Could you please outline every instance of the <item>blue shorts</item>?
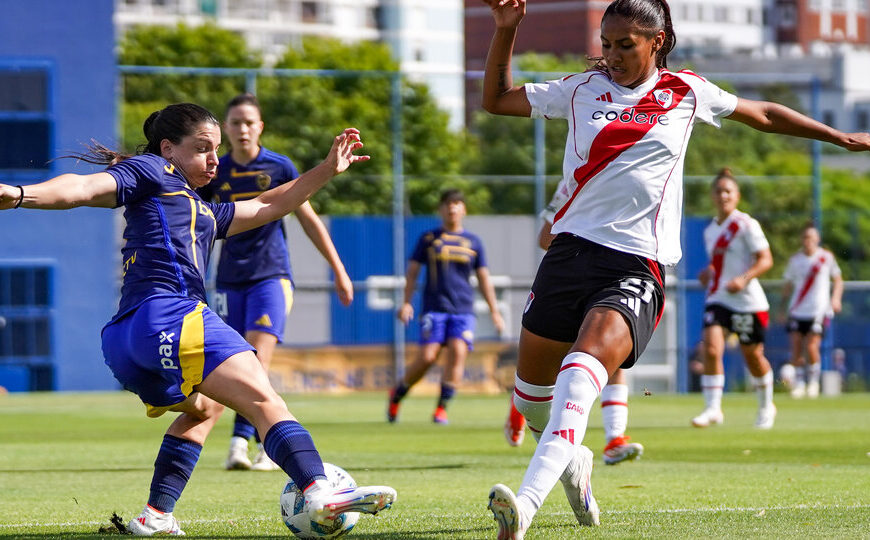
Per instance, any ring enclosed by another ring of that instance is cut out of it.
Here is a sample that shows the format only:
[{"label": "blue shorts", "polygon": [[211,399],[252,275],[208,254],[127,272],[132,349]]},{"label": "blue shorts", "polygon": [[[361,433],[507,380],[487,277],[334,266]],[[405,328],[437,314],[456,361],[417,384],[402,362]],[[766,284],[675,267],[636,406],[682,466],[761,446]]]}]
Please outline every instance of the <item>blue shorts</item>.
[{"label": "blue shorts", "polygon": [[108,324],[102,331],[102,348],[106,363],[115,377],[125,389],[137,394],[146,406],[148,417],[159,417],[173,406],[184,401],[205,378],[222,362],[235,354],[254,349],[238,333],[229,327],[203,303],[192,299],[175,297],[157,297],[148,300],[123,317]]},{"label": "blue shorts", "polygon": [[216,313],[231,327],[243,336],[249,331],[260,331],[274,335],[281,344],[286,320],[293,303],[293,288],[290,280],[286,278],[270,278],[246,287],[236,287],[218,286],[211,303]]},{"label": "blue shorts", "polygon": [[437,343],[445,345],[449,339],[456,338],[461,339],[467,343],[469,350],[473,348],[474,331],[476,324],[476,317],[472,314],[454,314],[439,312],[425,312],[421,318],[421,327],[420,344],[426,344]]}]

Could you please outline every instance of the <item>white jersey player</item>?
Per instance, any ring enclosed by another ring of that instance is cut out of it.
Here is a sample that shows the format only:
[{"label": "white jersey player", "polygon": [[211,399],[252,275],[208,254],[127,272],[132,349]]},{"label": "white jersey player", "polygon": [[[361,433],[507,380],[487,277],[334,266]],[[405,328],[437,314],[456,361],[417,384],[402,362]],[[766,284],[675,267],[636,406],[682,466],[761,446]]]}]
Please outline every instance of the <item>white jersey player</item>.
[{"label": "white jersey player", "polygon": [[691,421],[695,427],[705,427],[723,422],[721,403],[724,386],[724,370],[723,361],[725,338],[730,333],[736,333],[760,403],[755,427],[766,430],[773,426],[776,410],[772,400],[773,388],[773,374],[763,348],[765,333],[769,320],[769,304],[757,278],[771,267],[773,262],[768,243],[758,222],[747,214],[736,209],[740,196],[739,186],[728,169],[723,169],[714,180],[712,187],[712,199],[718,213],[704,231],[704,240],[710,263],[700,276],[707,293],[703,318],[704,368],[701,384],[705,402],[705,410]]},{"label": "white jersey player", "polygon": [[660,0],[616,0],[608,5],[601,19],[602,58],[593,70],[556,81],[514,87],[511,74],[511,59],[520,21],[525,14],[526,0],[488,0],[496,26],[487,59],[483,88],[483,107],[492,114],[563,119],[569,122],[563,169],[571,196],[555,214],[552,232],[556,235],[540,265],[525,308],[520,339],[514,403],[530,425],[538,427],[538,445],[517,495],[502,483],[491,489],[489,506],[499,526],[497,537],[506,540],[520,540],[552,487],[560,480],[580,525],[598,525],[599,511],[591,490],[592,452],[582,444],[591,407],[617,369],[631,367],[648,343],[664,307],[663,268],[679,261],[683,162],[692,127],[699,122],[718,126],[722,118],[730,118],[765,131],[824,139],[855,150],[870,150],[870,135],[845,135],[790,109],[772,103],[739,99],[693,73],[668,71],[667,56],[676,43],[667,2]]},{"label": "white jersey player", "polygon": [[843,288],[841,271],[832,253],[819,247],[820,234],[814,225],[807,225],[802,232],[802,249],[791,257],[784,275],[786,282],[783,292],[783,298],[788,300],[788,329],[791,347],[791,362],[795,369],[795,375],[790,394],[796,398],[808,397],[813,398],[818,397],[821,368],[820,346],[824,331],[831,316],[840,311]]}]

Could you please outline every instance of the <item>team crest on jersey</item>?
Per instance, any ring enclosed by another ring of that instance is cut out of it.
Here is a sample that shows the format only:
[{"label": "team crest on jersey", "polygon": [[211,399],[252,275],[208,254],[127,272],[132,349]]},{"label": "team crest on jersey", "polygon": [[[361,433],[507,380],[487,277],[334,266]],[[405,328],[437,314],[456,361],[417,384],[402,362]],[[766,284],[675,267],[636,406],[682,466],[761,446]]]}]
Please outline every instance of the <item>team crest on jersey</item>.
[{"label": "team crest on jersey", "polygon": [[658,104],[663,108],[668,109],[672,105],[673,101],[673,94],[672,90],[668,89],[663,89],[652,92]]},{"label": "team crest on jersey", "polygon": [[528,312],[530,308],[535,297],[534,292],[530,292],[523,312],[524,313]]},{"label": "team crest on jersey", "polygon": [[271,177],[265,173],[260,173],[256,178],[256,182],[259,189],[264,190],[268,189],[271,183]]}]

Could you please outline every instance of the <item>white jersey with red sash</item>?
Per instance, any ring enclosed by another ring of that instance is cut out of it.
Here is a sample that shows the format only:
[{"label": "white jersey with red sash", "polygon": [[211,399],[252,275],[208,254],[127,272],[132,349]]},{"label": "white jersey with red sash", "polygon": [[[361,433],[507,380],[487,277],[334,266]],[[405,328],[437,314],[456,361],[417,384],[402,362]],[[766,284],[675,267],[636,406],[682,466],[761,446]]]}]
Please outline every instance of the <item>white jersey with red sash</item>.
[{"label": "white jersey with red sash", "polygon": [[841,271],[832,253],[824,249],[818,249],[810,256],[801,251],[791,257],[783,277],[792,284],[794,289],[789,304],[789,316],[799,319],[815,320],[830,315],[831,289],[831,278],[841,276]]},{"label": "white jersey with red sash", "polygon": [[682,171],[686,147],[693,125],[699,121],[719,127],[721,118],[730,115],[736,107],[737,98],[691,72],[660,70],[636,88],[626,88],[614,83],[606,72],[594,70],[543,83],[530,83],[525,86],[533,117],[568,119],[569,127],[562,172],[570,195],[554,216],[553,234],[568,232],[613,249],[650,258],[667,265],[677,264],[681,256],[680,233],[682,206]]},{"label": "white jersey with red sash", "polygon": [[770,308],[765,294],[758,280],[754,278],[738,293],[729,293],[726,288],[728,282],[741,275],[753,265],[756,253],[769,248],[769,244],[758,222],[745,213],[735,209],[722,223],[717,223],[715,219],[704,229],[705,248],[710,259],[713,272],[707,287],[706,304],[718,304],[740,313],[753,313],[766,311]]}]

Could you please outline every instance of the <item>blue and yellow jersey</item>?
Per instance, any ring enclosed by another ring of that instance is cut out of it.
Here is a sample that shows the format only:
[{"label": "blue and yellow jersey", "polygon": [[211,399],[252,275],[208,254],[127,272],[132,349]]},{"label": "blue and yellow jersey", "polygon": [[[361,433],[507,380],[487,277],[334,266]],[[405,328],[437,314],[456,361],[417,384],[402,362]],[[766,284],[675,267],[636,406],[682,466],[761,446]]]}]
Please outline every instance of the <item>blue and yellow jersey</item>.
[{"label": "blue and yellow jersey", "polygon": [[[225,241],[221,250],[216,279],[217,285],[245,285],[265,279],[279,277],[292,279],[289,255],[286,244],[285,233],[282,221],[278,220],[234,236]],[[204,199],[218,202],[230,202],[251,199],[263,192],[295,179],[300,175],[289,158],[261,147],[258,156],[245,166],[237,164],[229,154],[220,158],[216,177],[210,184],[198,191]]]},{"label": "blue and yellow jersey", "polygon": [[234,216],[235,205],[204,202],[190,187],[180,171],[162,157],[150,153],[127,159],[106,169],[117,181],[117,206],[125,206],[126,227],[124,233],[125,244],[122,249],[122,267],[123,281],[119,310],[113,320],[117,319],[138,306],[146,299],[157,296],[178,296],[205,302],[204,275],[215,239],[225,237]]},{"label": "blue and yellow jersey", "polygon": [[423,293],[423,312],[441,312],[457,314],[473,314],[473,290],[469,282],[472,271],[487,266],[482,243],[477,236],[467,231],[449,232],[440,227],[422,234],[410,259],[426,266],[426,283]]}]

